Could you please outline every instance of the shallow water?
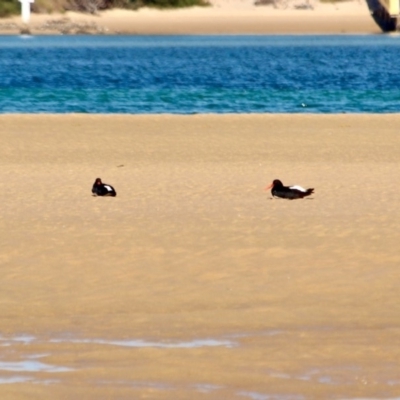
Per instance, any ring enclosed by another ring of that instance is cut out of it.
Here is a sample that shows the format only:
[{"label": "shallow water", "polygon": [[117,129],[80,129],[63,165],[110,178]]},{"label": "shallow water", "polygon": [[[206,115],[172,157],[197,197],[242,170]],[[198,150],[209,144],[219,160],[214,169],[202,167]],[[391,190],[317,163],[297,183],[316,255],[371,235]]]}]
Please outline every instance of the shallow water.
[{"label": "shallow water", "polygon": [[[219,338],[196,339],[184,341],[151,341],[140,339],[119,339],[115,340],[80,338],[70,334],[51,338],[42,338],[29,335],[19,335],[11,337],[0,336],[0,342],[7,345],[4,349],[8,356],[8,360],[0,360],[0,384],[31,383],[43,385],[54,385],[64,382],[67,377],[65,373],[76,370],[67,366],[49,364],[41,360],[59,352],[58,344],[86,344],[129,347],[134,348],[185,349],[209,348],[224,347],[233,352],[239,347],[248,346],[247,340],[269,340],[281,335],[287,335],[291,332],[280,330],[268,330],[255,335],[246,333],[229,335]],[[353,387],[359,385],[382,385],[393,388],[400,387],[400,381],[390,367],[381,374],[369,375],[368,369],[358,365],[348,365],[344,364],[339,366],[306,368],[295,373],[279,369],[264,370],[265,378],[283,382],[289,385],[296,381],[332,387]],[[126,387],[139,390],[152,390],[174,392],[185,391],[189,393],[199,393],[212,395],[228,391],[238,397],[247,398],[251,400],[301,400],[307,398],[299,394],[293,393],[266,393],[248,390],[242,390],[225,385],[218,385],[208,382],[199,382],[191,384],[181,384],[168,382],[117,380],[97,380],[95,385],[102,386]],[[58,379],[43,379],[39,373],[48,373],[55,374]],[[34,351],[37,345],[43,350],[43,344],[49,352],[39,353]],[[393,397],[389,400],[399,400],[399,398]],[[325,328],[316,328],[317,332]],[[85,368],[90,368],[90,364],[86,364]],[[9,372],[17,374],[9,376]],[[10,356],[15,359],[9,361]]]},{"label": "shallow water", "polygon": [[23,360],[21,361],[0,361],[0,370],[6,371],[25,372],[65,372],[73,370],[65,367],[60,367],[51,365],[37,361],[33,360]]},{"label": "shallow water", "polygon": [[301,400],[305,399],[304,396],[290,395],[282,395],[264,394],[256,392],[246,391],[242,391],[237,393],[239,394],[237,395],[246,397],[252,400]]},{"label": "shallow water", "polygon": [[228,347],[234,347],[235,343],[231,341],[227,340],[205,339],[201,339],[189,341],[173,342],[155,342],[137,339],[138,340],[115,340],[93,339],[51,339],[50,343],[78,343],[101,344],[127,347],[142,348],[166,348],[185,349],[205,347],[214,347],[219,346]]},{"label": "shallow water", "polygon": [[[187,348],[214,347],[218,346],[227,347],[233,347],[237,346],[237,342],[227,339],[215,339],[211,338],[199,339],[195,339],[187,341],[177,341],[167,340],[158,342],[141,339],[119,340],[110,340],[95,338],[91,339],[85,338],[75,338],[68,335],[68,336],[57,338],[52,338],[47,341],[50,343],[79,343],[100,344],[127,347],[132,347],[145,348],[149,347],[158,348]],[[39,343],[43,343],[43,340],[30,335],[21,335],[10,338],[7,338],[0,336],[0,345],[7,346],[17,343],[29,344],[34,342]],[[36,358],[46,356],[46,354],[42,355],[37,355],[29,356],[32,358]]]},{"label": "shallow water", "polygon": [[151,113],[309,113],[387,113],[400,111],[400,71],[397,60],[400,47],[400,37],[387,35],[289,36],[234,36],[80,36],[0,37],[0,113]]}]

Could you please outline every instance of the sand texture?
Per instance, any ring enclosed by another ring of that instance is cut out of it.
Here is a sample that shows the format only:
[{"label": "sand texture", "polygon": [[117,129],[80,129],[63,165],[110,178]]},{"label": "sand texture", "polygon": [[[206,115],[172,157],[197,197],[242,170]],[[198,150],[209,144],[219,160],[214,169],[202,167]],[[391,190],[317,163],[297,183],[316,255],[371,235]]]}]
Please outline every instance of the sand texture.
[{"label": "sand texture", "polygon": [[[62,15],[52,14],[32,14],[28,28],[23,25],[20,16],[0,20],[0,34],[18,34],[27,30],[35,35],[48,34],[172,34],[331,34],[369,34],[382,32],[371,17],[365,0],[324,3],[312,0],[275,0],[276,6],[256,6],[253,0],[214,0],[211,7],[197,7],[185,9],[171,10],[142,9],[138,11],[116,10],[100,12],[96,15],[68,12]],[[311,8],[301,9],[305,6]]]},{"label": "sand texture", "polygon": [[[0,115],[0,179],[3,194],[0,215],[0,398],[9,400],[102,399],[268,399],[391,398],[400,392],[400,304],[399,300],[400,262],[399,129],[400,115],[200,115],[196,116]],[[293,201],[274,199],[263,188],[277,177],[285,183],[316,188],[313,198]],[[117,189],[117,198],[91,197],[91,186],[97,176]]]}]

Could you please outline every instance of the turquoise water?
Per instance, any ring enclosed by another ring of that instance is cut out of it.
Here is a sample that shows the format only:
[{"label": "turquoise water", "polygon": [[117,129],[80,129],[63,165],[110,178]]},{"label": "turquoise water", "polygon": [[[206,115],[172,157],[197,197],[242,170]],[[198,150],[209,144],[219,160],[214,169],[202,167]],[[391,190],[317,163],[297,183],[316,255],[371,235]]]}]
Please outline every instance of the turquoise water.
[{"label": "turquoise water", "polygon": [[386,113],[400,112],[400,36],[383,35],[291,36],[271,36],[39,36],[0,36],[0,113],[158,113],[192,114],[197,113]]}]

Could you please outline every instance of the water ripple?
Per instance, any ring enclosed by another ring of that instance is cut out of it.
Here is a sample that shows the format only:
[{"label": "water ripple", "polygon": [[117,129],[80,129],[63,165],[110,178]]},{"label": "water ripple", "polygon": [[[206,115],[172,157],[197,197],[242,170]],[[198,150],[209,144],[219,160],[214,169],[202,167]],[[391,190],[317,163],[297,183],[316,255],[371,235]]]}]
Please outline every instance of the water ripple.
[{"label": "water ripple", "polygon": [[393,66],[400,49],[400,41],[384,35],[292,36],[156,36],[78,37],[47,36],[24,40],[18,37],[0,37],[0,113],[125,113],[144,114],[176,113],[181,114],[206,113],[391,113],[400,111],[400,69]]}]

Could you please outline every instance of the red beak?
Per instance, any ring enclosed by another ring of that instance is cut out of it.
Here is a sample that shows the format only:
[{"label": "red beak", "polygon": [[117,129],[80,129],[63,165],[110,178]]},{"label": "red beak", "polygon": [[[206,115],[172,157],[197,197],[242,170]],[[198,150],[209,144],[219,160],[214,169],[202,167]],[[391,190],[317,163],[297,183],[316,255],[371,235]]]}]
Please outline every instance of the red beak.
[{"label": "red beak", "polygon": [[273,183],[272,183],[264,188],[266,189],[264,190],[268,190],[272,188],[273,187]]}]

